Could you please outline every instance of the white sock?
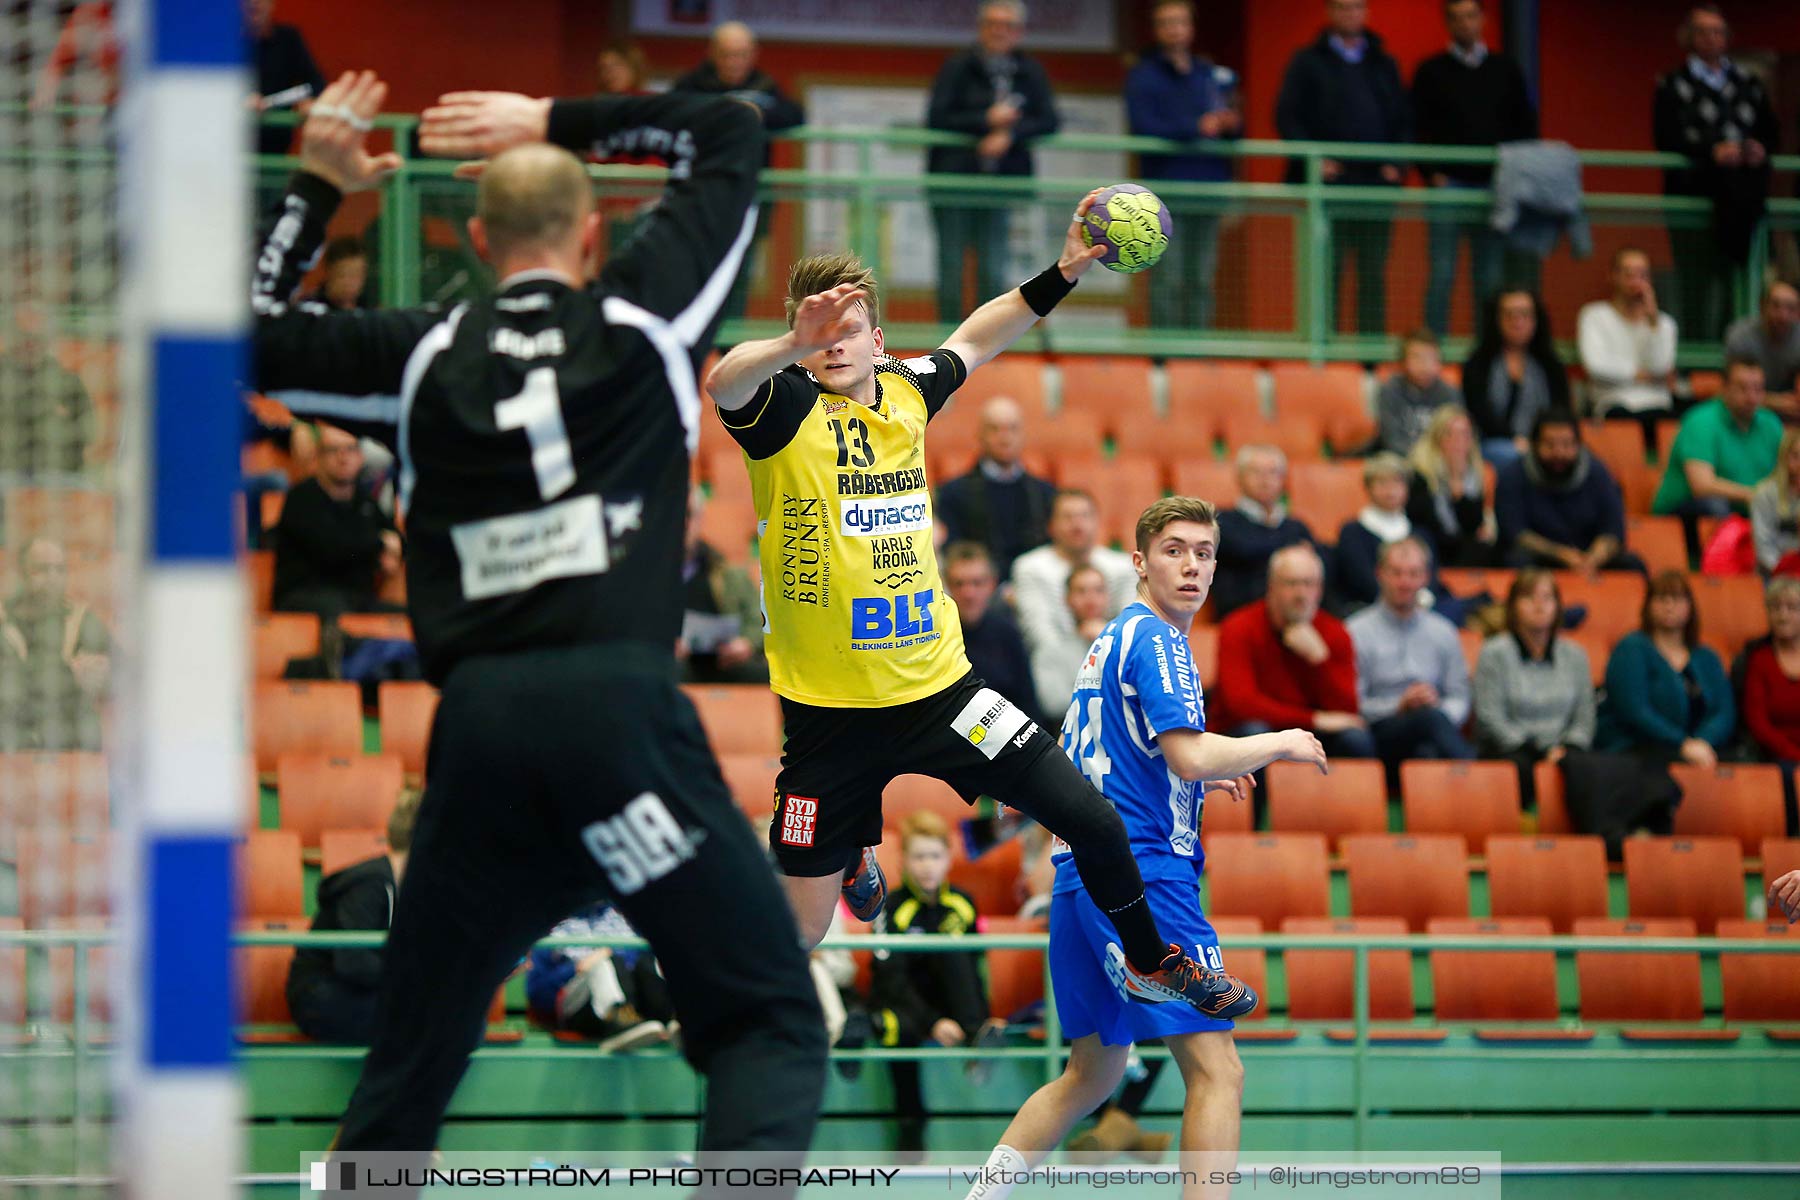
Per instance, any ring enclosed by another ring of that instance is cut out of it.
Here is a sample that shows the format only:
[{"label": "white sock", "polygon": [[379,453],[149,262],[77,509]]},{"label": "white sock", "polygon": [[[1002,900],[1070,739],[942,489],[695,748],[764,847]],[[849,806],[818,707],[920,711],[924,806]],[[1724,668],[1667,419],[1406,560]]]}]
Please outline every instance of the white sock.
[{"label": "white sock", "polygon": [[968,1192],[966,1200],[1005,1200],[1017,1186],[1016,1182],[989,1178],[991,1173],[1002,1172],[1010,1174],[1027,1172],[1030,1166],[1028,1158],[1020,1151],[1001,1143],[992,1152],[983,1169],[983,1176]]}]

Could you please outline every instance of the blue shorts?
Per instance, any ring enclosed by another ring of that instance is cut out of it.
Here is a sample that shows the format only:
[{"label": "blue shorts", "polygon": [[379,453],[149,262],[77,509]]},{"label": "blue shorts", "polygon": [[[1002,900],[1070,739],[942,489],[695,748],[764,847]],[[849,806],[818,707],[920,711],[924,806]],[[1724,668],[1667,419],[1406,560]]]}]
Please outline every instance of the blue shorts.
[{"label": "blue shorts", "polygon": [[[1056,1009],[1063,1033],[1071,1039],[1098,1033],[1105,1045],[1125,1045],[1171,1035],[1233,1029],[1235,1022],[1207,1017],[1183,1002],[1147,1003],[1127,999],[1122,980],[1108,972],[1107,944],[1120,941],[1116,930],[1083,889],[1055,893],[1050,910],[1049,956]],[[1204,966],[1222,970],[1217,935],[1201,911],[1196,883],[1171,880],[1146,880],[1145,887],[1150,910],[1162,935],[1180,946]]]}]

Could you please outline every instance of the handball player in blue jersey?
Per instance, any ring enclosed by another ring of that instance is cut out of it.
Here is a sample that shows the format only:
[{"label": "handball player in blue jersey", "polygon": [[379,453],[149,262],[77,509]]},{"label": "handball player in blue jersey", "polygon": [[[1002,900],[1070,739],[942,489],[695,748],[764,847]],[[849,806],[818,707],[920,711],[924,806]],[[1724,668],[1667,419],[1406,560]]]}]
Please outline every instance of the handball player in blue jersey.
[{"label": "handball player in blue jersey", "polygon": [[[1061,734],[1063,750],[1123,816],[1158,927],[1204,967],[1222,970],[1218,941],[1199,904],[1201,800],[1208,789],[1240,802],[1248,797],[1251,773],[1276,760],[1313,763],[1325,772],[1327,757],[1315,736],[1300,728],[1234,739],[1205,731],[1204,703],[1187,634],[1212,585],[1219,535],[1216,511],[1210,501],[1170,496],[1145,509],[1136,526],[1138,597],[1095,640],[1080,672]],[[1229,1170],[1236,1160],[1243,1069],[1230,1036],[1233,1019],[1253,1011],[1258,997],[1240,982],[1218,1018],[1181,1006],[1135,1004],[1115,935],[1086,892],[1065,849],[1059,848],[1050,922],[1050,954],[1055,1003],[1063,1031],[1074,1042],[1064,1074],[1032,1095],[1005,1132],[970,1200],[1000,1200],[1013,1189],[1002,1177],[1029,1169],[1060,1143],[1075,1122],[1104,1103],[1121,1080],[1133,1042],[1161,1038],[1181,1072],[1187,1091],[1181,1139],[1185,1167],[1202,1173],[1196,1196],[1227,1195],[1227,1186],[1208,1187],[1205,1172]]]}]

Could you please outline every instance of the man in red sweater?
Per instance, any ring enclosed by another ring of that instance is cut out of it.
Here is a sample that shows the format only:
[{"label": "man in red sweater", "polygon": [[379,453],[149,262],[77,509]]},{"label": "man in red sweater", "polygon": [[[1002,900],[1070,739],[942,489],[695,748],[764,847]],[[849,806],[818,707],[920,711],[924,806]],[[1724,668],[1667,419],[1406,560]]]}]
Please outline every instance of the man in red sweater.
[{"label": "man in red sweater", "polygon": [[1350,636],[1341,622],[1320,610],[1323,587],[1323,563],[1310,545],[1301,543],[1278,550],[1269,561],[1266,600],[1234,611],[1220,625],[1218,682],[1207,698],[1218,728],[1236,737],[1294,726],[1308,729],[1318,737],[1330,757],[1374,758],[1377,752],[1365,722],[1358,714],[1355,656]]}]

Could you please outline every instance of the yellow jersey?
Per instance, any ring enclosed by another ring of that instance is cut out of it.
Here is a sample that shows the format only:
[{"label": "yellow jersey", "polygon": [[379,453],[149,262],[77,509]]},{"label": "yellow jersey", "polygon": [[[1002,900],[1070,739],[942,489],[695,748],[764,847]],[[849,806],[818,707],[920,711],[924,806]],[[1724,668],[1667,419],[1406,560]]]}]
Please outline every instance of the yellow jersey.
[{"label": "yellow jersey", "polygon": [[797,364],[776,374],[744,408],[718,414],[745,454],[758,519],[766,653],[774,692],[793,701],[824,707],[871,708],[897,705],[936,694],[970,672],[957,611],[941,582],[933,542],[934,519],[923,449],[926,425],[968,375],[959,356],[943,349],[921,359],[878,359],[873,407],[834,393]]}]

